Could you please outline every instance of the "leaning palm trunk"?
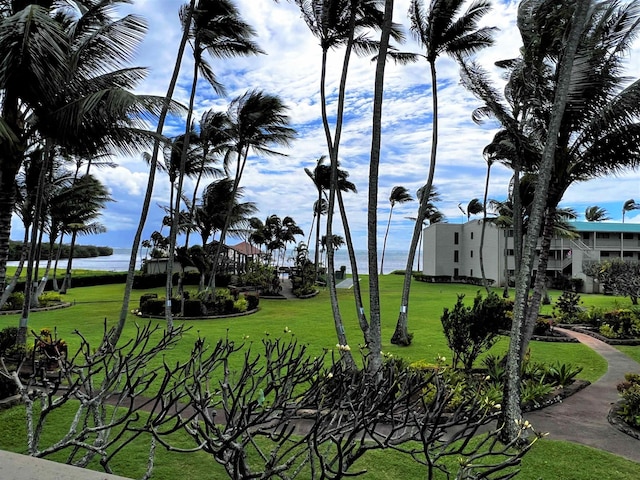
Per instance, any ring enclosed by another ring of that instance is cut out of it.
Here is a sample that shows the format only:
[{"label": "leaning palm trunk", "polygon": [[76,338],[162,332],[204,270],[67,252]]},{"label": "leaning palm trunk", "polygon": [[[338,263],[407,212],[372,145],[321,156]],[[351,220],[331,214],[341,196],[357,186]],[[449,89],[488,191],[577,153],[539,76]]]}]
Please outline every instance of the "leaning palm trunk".
[{"label": "leaning palm trunk", "polygon": [[537,320],[540,306],[546,285],[546,273],[554,228],[555,208],[548,208],[546,212],[540,244],[540,253],[538,257],[537,274],[532,295],[530,299],[526,319],[523,325],[523,343],[520,354],[523,359],[525,356],[529,342],[532,337]]},{"label": "leaning palm trunk", "polygon": [[[482,281],[486,291],[488,295],[490,292],[489,286],[486,277],[484,265],[484,254],[483,256],[487,217],[487,202],[489,185],[491,166],[491,160],[488,160],[488,165],[485,186],[483,202],[483,218],[482,223],[480,243],[479,250],[479,258],[481,273]],[[505,247],[506,250],[506,244]]]},{"label": "leaning palm trunk", "polygon": [[377,372],[382,363],[381,319],[379,292],[379,282],[377,264],[377,204],[382,122],[382,110],[384,86],[384,75],[389,42],[392,26],[393,0],[385,0],[385,6],[379,51],[377,59],[374,86],[374,93],[372,127],[372,138],[369,179],[368,214],[367,218],[370,301],[370,335],[371,341],[368,346],[370,354],[368,366],[370,372]]},{"label": "leaning palm trunk", "polygon": [[71,288],[72,267],[75,245],[77,237],[78,230],[74,229],[72,234],[70,246],[68,259],[67,260],[67,264],[65,276],[59,293],[66,294],[68,289]]},{"label": "leaning palm trunk", "polygon": [[[197,60],[194,63],[194,70],[187,116],[185,132],[182,148],[178,176],[178,184],[176,188],[175,199],[175,204],[172,204],[172,218],[170,230],[169,249],[167,263],[166,288],[166,296],[165,317],[168,331],[173,331],[172,295],[173,291],[173,271],[175,256],[175,252],[180,219],[180,208],[185,172],[186,159],[188,154],[190,138],[192,116],[194,107],[198,76],[198,70],[199,66]],[[182,290],[182,282],[184,274],[184,265],[182,265],[179,281],[178,290],[181,296],[180,307],[180,313],[184,315],[184,296]]]},{"label": "leaning palm trunk", "polygon": [[364,340],[367,345],[370,343],[370,327],[367,319],[362,301],[362,296],[356,257],[350,230],[347,218],[341,191],[337,189],[337,198],[344,230],[345,238],[345,242],[347,247],[352,274],[354,299],[360,327],[362,331]]},{"label": "leaning palm trunk", "polygon": [[432,121],[432,138],[430,164],[428,175],[427,182],[422,191],[419,201],[418,214],[415,223],[410,245],[405,271],[399,315],[394,333],[391,339],[392,344],[410,346],[411,340],[408,330],[408,320],[409,300],[412,277],[412,271],[418,242],[422,233],[422,229],[423,223],[426,217],[428,203],[432,189],[435,172],[438,136],[438,108],[437,77],[436,73],[435,62],[430,62],[430,67],[432,86],[432,106],[433,110]]},{"label": "leaning palm trunk", "polygon": [[527,350],[527,342],[523,335],[523,325],[527,316],[529,287],[535,252],[538,240],[538,233],[544,219],[544,211],[546,206],[558,135],[567,103],[572,74],[572,67],[575,56],[592,2],[591,0],[577,0],[572,22],[564,53],[560,61],[557,86],[541,163],[527,232],[525,238],[522,262],[516,278],[516,294],[507,361],[503,398],[502,434],[503,440],[516,440],[522,417],[520,387],[523,358],[520,353]]},{"label": "leaning palm trunk", "polygon": [[[109,336],[109,343],[114,346],[121,336],[129,310],[129,305],[135,272],[138,251],[151,202],[159,152],[160,140],[155,140],[150,160],[149,174],[148,181],[138,226],[134,237],[127,275],[123,300],[118,323]],[[158,121],[156,133],[161,135],[180,71],[181,64],[189,35],[189,28],[184,28],[178,51],[173,73]],[[185,25],[190,25],[196,0],[191,0],[185,21]]]}]

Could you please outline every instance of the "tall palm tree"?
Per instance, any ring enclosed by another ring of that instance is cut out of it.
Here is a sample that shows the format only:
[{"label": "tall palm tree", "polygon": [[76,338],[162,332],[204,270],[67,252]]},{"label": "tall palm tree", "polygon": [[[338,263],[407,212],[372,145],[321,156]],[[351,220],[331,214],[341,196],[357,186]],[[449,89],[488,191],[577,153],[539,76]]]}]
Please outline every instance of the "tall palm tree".
[{"label": "tall palm tree", "polygon": [[586,221],[591,222],[598,222],[612,219],[608,215],[606,209],[600,207],[596,205],[597,206],[591,206],[586,208],[585,213],[585,217]]},{"label": "tall palm tree", "polygon": [[389,197],[390,207],[389,215],[383,243],[383,248],[381,257],[380,268],[380,274],[383,275],[383,268],[387,239],[389,231],[393,210],[396,204],[401,204],[406,203],[413,200],[413,198],[410,194],[407,188],[403,186],[394,186]]},{"label": "tall palm tree", "polygon": [[[233,177],[234,181],[231,196],[233,197],[239,186],[247,161],[250,151],[260,154],[285,156],[271,148],[275,146],[288,146],[295,136],[295,130],[289,126],[289,116],[285,113],[288,109],[278,96],[267,94],[258,90],[251,90],[233,100],[229,106],[227,113],[230,124],[229,132],[234,156],[235,170]],[[227,231],[228,225],[224,226],[220,236],[220,243],[216,251],[216,256],[210,281],[210,287],[215,287],[215,274],[218,261]]]},{"label": "tall palm tree", "polygon": [[[333,239],[333,220],[334,204],[337,199],[343,226],[354,282],[353,288],[357,314],[366,344],[372,343],[368,337],[370,328],[369,323],[364,312],[359,281],[357,264],[347,216],[340,189],[335,185],[338,181],[338,162],[343,124],[347,77],[352,53],[369,55],[376,53],[379,44],[367,36],[368,32],[381,29],[384,17],[378,0],[294,0],[313,35],[319,39],[322,51],[320,85],[320,99],[322,119],[330,161],[331,171],[329,190],[326,237]],[[328,52],[344,46],[344,52],[338,90],[338,97],[333,128],[330,122],[327,107],[328,100],[326,93]],[[328,256],[329,271],[328,283],[334,321],[339,342],[343,345],[347,343],[337,298],[333,260],[333,249],[329,249]],[[397,41],[401,41],[403,36],[398,25],[391,23],[389,27],[389,35]],[[353,360],[347,351],[343,356],[350,367],[354,366]],[[368,254],[375,257],[377,263],[377,250]],[[373,349],[375,355],[380,355]]]},{"label": "tall palm tree", "polygon": [[483,203],[477,198],[472,198],[467,205],[466,211],[467,219],[469,222],[471,214],[472,215],[476,215],[482,212],[483,212],[484,208]]},{"label": "tall palm tree", "polygon": [[625,215],[627,212],[640,209],[640,203],[636,203],[634,199],[629,199],[623,204],[622,213],[622,222],[624,223],[625,219]]},{"label": "tall palm tree", "polygon": [[426,203],[433,184],[437,156],[438,134],[438,90],[436,61],[442,53],[460,58],[471,54],[494,43],[492,37],[494,28],[477,26],[479,22],[492,6],[488,0],[477,0],[472,2],[465,12],[460,12],[465,0],[431,0],[428,10],[425,11],[423,0],[412,0],[409,12],[412,30],[418,41],[425,49],[424,57],[429,65],[431,81],[432,103],[432,135],[429,171],[425,187],[427,194],[421,198],[416,222],[410,244],[404,279],[400,311],[394,333],[390,342],[399,345],[409,345],[411,341],[408,330],[408,321],[409,299],[412,276],[411,268],[413,264],[416,250],[426,212]]},{"label": "tall palm tree", "polygon": [[[554,92],[541,160],[538,170],[538,178],[527,232],[525,236],[522,263],[516,279],[516,295],[507,363],[507,379],[505,383],[503,401],[502,438],[513,442],[519,434],[519,424],[522,420],[520,389],[522,363],[524,358],[523,353],[527,343],[527,308],[532,269],[540,231],[543,225],[547,228],[550,220],[545,220],[545,210],[549,204],[551,175],[554,170],[554,161],[565,113],[576,107],[570,102],[576,98],[569,94],[584,78],[575,79],[573,69],[574,59],[583,60],[580,56],[576,56],[592,5],[591,0],[578,0],[569,17],[570,24],[568,36],[562,38],[564,48],[557,64],[555,75],[557,82]],[[524,61],[532,63],[535,73],[542,70],[540,63],[549,57],[537,55],[536,49],[549,48],[553,42],[541,45],[540,38],[541,31],[535,28],[537,22],[546,26],[549,19],[542,17],[546,9],[535,10],[535,4],[531,10],[521,9],[519,23],[524,43],[525,56],[532,55]],[[542,282],[546,268],[540,256],[538,266],[539,272],[536,285]],[[549,248],[546,244],[544,231],[541,249]],[[542,77],[534,80],[545,81]],[[547,213],[547,219],[551,216]]]}]

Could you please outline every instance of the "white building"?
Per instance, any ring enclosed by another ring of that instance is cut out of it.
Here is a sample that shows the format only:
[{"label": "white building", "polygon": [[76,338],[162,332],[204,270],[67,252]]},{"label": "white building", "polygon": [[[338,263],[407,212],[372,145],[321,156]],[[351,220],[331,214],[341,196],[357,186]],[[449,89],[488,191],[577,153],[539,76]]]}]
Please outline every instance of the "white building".
[{"label": "white building", "polygon": [[[582,272],[585,263],[618,258],[627,260],[640,261],[640,224],[628,223],[594,222],[571,222],[579,236],[576,240],[556,237],[552,240],[546,277],[564,276],[570,278],[579,278],[583,280],[586,292],[594,292],[593,280]],[[480,248],[482,220],[473,220],[463,224],[436,223],[429,226],[423,230],[423,242],[424,274],[432,276],[455,277],[481,277],[480,258]],[[483,250],[485,277],[495,281],[495,285],[504,285],[506,275],[513,277],[514,270],[513,229],[500,229],[491,223],[487,223]]]}]

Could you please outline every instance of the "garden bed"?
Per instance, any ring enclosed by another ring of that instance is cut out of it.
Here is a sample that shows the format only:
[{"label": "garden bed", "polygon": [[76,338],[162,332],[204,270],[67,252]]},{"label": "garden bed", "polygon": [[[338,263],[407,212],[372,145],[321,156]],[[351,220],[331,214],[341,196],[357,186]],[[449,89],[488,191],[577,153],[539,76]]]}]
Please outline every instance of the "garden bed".
[{"label": "garden bed", "polygon": [[[58,304],[51,305],[44,307],[34,307],[30,308],[30,312],[39,312],[56,310],[72,306],[72,304],[68,302],[61,302]],[[0,315],[6,315],[21,314],[23,310],[0,310]]]},{"label": "garden bed", "polygon": [[608,338],[596,331],[594,327],[590,327],[585,325],[564,324],[559,326],[563,328],[591,336],[597,339],[610,345],[618,345],[635,346],[640,345],[640,338]]},{"label": "garden bed", "polygon": [[620,400],[612,405],[607,417],[610,424],[620,431],[632,437],[637,440],[640,440],[640,429],[634,427],[625,422],[623,418],[617,413],[623,405],[625,400]]}]

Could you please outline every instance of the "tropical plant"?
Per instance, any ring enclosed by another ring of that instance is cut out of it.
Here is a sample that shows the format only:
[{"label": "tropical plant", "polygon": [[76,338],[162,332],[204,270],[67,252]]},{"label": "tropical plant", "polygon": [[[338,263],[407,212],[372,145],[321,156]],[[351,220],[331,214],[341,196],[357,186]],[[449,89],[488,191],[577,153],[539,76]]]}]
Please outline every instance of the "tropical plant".
[{"label": "tropical plant", "polygon": [[490,10],[490,1],[480,0],[472,2],[466,11],[461,13],[464,0],[432,0],[426,12],[422,0],[411,0],[409,16],[410,14],[411,28],[418,41],[425,49],[424,57],[429,65],[431,81],[432,103],[432,128],[431,151],[428,177],[424,187],[426,194],[421,196],[417,217],[410,244],[405,275],[399,316],[391,342],[400,345],[409,345],[408,322],[409,298],[412,278],[411,271],[419,238],[422,230],[422,223],[427,213],[427,204],[433,184],[436,162],[438,138],[438,87],[436,61],[442,53],[457,57],[468,56],[493,43],[492,36],[494,28],[477,26],[480,20]]},{"label": "tropical plant", "polygon": [[606,210],[598,206],[591,206],[586,208],[585,213],[585,217],[586,221],[591,222],[598,222],[612,219],[608,215]]},{"label": "tropical plant", "polygon": [[625,219],[625,215],[626,213],[631,211],[640,209],[640,204],[634,201],[636,200],[632,199],[629,199],[623,204],[622,213],[622,222],[624,223]]},{"label": "tropical plant", "polygon": [[469,222],[471,215],[476,215],[482,212],[483,212],[484,208],[483,203],[477,198],[472,198],[467,205],[466,211],[467,219]]},{"label": "tropical plant", "polygon": [[389,215],[383,243],[383,247],[380,264],[380,274],[383,274],[384,262],[384,258],[386,249],[387,239],[389,231],[393,210],[396,204],[401,204],[406,203],[414,200],[405,186],[394,186],[389,197],[390,207]]}]

